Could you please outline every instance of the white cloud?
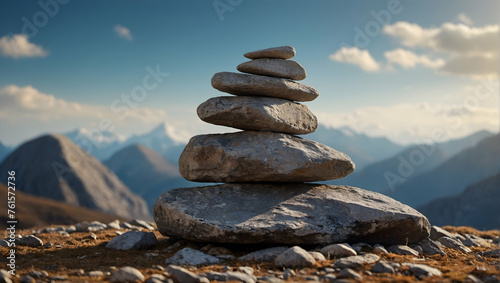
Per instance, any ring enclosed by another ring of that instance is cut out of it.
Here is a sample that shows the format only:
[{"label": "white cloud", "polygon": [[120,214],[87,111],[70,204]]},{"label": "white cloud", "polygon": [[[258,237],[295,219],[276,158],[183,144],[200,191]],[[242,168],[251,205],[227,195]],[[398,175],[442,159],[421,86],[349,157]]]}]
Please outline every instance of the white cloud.
[{"label": "white cloud", "polygon": [[23,57],[44,57],[48,55],[48,52],[44,50],[41,46],[31,43],[26,35],[22,34],[16,34],[11,36],[4,36],[0,38],[0,52],[3,56],[17,59]]},{"label": "white cloud", "polygon": [[463,23],[470,26],[470,25],[474,24],[473,23],[472,19],[467,16],[466,14],[462,13],[460,13],[457,17],[458,20]]},{"label": "white cloud", "polygon": [[410,51],[399,48],[394,50],[385,52],[384,55],[388,63],[393,64],[397,64],[401,66],[406,69],[415,67],[418,65],[422,65],[426,67],[434,69],[443,66],[446,62],[442,59],[436,59],[434,60],[424,55],[418,55]]},{"label": "white cloud", "polygon": [[[188,119],[173,119],[162,110],[157,110],[144,107],[128,108],[126,117],[121,118],[124,112],[113,112],[111,105],[105,106],[95,105],[73,102],[58,98],[51,94],[43,93],[31,86],[8,85],[0,89],[0,116],[2,120],[2,126],[0,130],[1,141],[10,144],[15,144],[25,139],[32,138],[42,132],[66,132],[82,127],[90,129],[100,129],[100,124],[104,121],[109,121],[118,133],[127,135],[142,132],[144,128],[153,127],[163,122],[167,121],[183,131],[183,122]],[[126,106],[123,102],[120,107]],[[197,124],[191,127],[200,127]],[[179,138],[185,139],[185,135]],[[192,122],[187,120],[186,124]]]},{"label": "white cloud", "polygon": [[129,41],[131,41],[133,38],[131,33],[129,29],[123,26],[119,25],[115,25],[114,28],[114,30],[118,36],[123,38]]},{"label": "white cloud", "polygon": [[[448,58],[444,61],[429,65],[430,61],[422,65],[434,66],[439,71],[455,75],[468,76],[474,78],[491,75],[498,76],[498,67],[500,47],[500,25],[492,25],[480,27],[472,27],[462,24],[444,23],[438,28],[431,28],[425,29],[416,24],[405,22],[398,22],[392,25],[386,25],[383,29],[384,33],[398,40],[403,45],[410,47],[427,49],[437,54],[445,54]],[[421,62],[425,58],[420,58]]]},{"label": "white cloud", "polygon": [[431,105],[427,103],[421,103],[419,104],[401,104],[397,105],[359,108],[354,111],[344,113],[328,112],[322,112],[316,113],[318,120],[325,125],[337,128],[346,126],[358,132],[361,132],[374,137],[386,137],[400,144],[407,144],[418,143],[432,138],[435,131],[441,131],[445,133],[446,139],[452,139],[464,137],[480,130],[488,130],[497,133],[500,125],[498,108],[480,107],[474,107],[471,111],[462,105]]},{"label": "white cloud", "polygon": [[355,65],[368,72],[375,72],[380,71],[381,67],[373,58],[367,50],[361,50],[356,47],[343,47],[332,54],[329,55],[329,59],[339,62],[349,63]]}]

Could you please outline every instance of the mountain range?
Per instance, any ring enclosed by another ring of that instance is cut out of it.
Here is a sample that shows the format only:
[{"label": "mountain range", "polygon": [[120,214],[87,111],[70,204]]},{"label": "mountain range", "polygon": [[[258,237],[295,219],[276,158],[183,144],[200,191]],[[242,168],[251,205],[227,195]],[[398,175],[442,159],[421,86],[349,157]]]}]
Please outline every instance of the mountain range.
[{"label": "mountain range", "polygon": [[7,155],[11,152],[11,149],[7,147],[1,142],[0,143],[0,162],[2,162]]},{"label": "mountain range", "polygon": [[133,192],[143,197],[151,210],[155,203],[158,196],[169,189],[194,186],[199,184],[190,182],[181,177],[177,166],[166,160],[163,156],[144,145],[140,144],[134,144],[124,148],[116,153],[108,160],[104,164],[110,168]]},{"label": "mountain range", "polygon": [[426,216],[427,216],[431,224],[441,226],[447,225],[458,226],[471,226],[483,230],[500,229],[500,173],[484,179],[470,186],[461,194],[454,196],[437,199],[417,209]]},{"label": "mountain range", "polygon": [[145,202],[141,197],[131,192],[119,179],[113,172],[103,165],[95,158],[87,153],[63,135],[51,134],[36,138],[21,145],[0,164],[0,180],[8,180],[8,171],[15,171],[15,180],[16,190],[37,196],[50,198],[76,206],[85,207],[106,213],[128,218],[151,219],[151,215]]}]

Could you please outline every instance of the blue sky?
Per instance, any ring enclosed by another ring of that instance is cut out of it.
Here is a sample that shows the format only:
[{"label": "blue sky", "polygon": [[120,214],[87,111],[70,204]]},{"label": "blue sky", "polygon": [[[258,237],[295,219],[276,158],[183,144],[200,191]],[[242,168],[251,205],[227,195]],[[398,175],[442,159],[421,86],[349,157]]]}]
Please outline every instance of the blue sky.
[{"label": "blue sky", "polygon": [[[222,71],[236,71],[236,66],[247,60],[242,55],[251,50],[284,45],[294,46],[298,52],[294,59],[306,68],[309,76],[302,82],[318,89],[321,97],[307,104],[323,124],[338,127],[347,126],[356,131],[376,136],[386,136],[399,143],[410,143],[429,138],[437,128],[447,129],[449,138],[460,137],[481,129],[499,131],[498,66],[493,72],[488,64],[469,64],[483,59],[498,65],[500,1],[254,1],[246,0],[186,1],[110,1],[42,0],[38,1],[1,1],[0,7],[0,141],[12,145],[45,132],[65,132],[79,127],[98,128],[103,119],[112,123],[115,132],[126,135],[147,132],[162,121],[172,126],[180,140],[201,132],[227,131],[219,127],[211,127],[199,121],[195,112],[197,106],[210,97],[224,95],[211,87],[210,80],[214,73]],[[148,67],[168,74],[125,114],[112,109],[113,102],[142,85]],[[482,96],[474,92],[482,85],[490,91]],[[366,36],[362,44],[356,44],[360,29]],[[378,23],[375,14],[383,16]],[[52,16],[42,7],[48,6]]]}]

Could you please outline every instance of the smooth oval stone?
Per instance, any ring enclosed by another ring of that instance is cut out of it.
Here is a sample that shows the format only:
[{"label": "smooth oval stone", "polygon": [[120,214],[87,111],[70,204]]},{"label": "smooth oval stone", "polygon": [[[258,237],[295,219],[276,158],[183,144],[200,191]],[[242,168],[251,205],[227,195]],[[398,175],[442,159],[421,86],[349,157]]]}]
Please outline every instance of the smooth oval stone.
[{"label": "smooth oval stone", "polygon": [[212,78],[211,83],[214,88],[220,91],[236,95],[264,96],[271,97],[281,98],[296,101],[311,101],[318,97],[319,93],[317,90],[312,87],[286,79],[249,74],[226,72],[218,72]]},{"label": "smooth oval stone", "polygon": [[237,70],[241,72],[259,75],[270,76],[275,77],[286,78],[294,80],[302,80],[306,78],[306,72],[304,68],[298,63],[294,61],[290,60],[277,59],[261,58],[263,59],[257,59],[245,62],[237,66]]},{"label": "smooth oval stone", "polygon": [[294,57],[296,53],[294,47],[290,46],[280,46],[282,47],[277,47],[264,49],[250,52],[244,54],[245,57],[250,59],[267,58],[272,58],[289,59]]},{"label": "smooth oval stone", "polygon": [[429,237],[430,224],[424,216],[414,209],[382,194],[348,186],[294,183],[279,184],[245,183],[234,183],[211,186],[174,189],[163,193],[158,199],[153,209],[154,218],[160,232],[164,235],[196,241],[213,243],[250,244],[263,243],[285,245],[328,245],[334,243],[352,242],[379,243],[388,245],[417,243]]},{"label": "smooth oval stone", "polygon": [[182,176],[188,180],[202,182],[306,182],[332,180],[344,177],[354,171],[355,165],[347,155],[322,144],[288,134],[268,132],[243,131],[235,133],[199,135],[191,138],[181,155],[179,161],[179,169]]},{"label": "smooth oval stone", "polygon": [[238,96],[236,97],[214,97],[201,104],[197,109],[197,113],[201,120],[212,124],[226,126],[244,130],[268,131],[295,134],[306,134],[314,132],[318,126],[317,118],[312,113],[305,105],[283,99],[266,97]]}]

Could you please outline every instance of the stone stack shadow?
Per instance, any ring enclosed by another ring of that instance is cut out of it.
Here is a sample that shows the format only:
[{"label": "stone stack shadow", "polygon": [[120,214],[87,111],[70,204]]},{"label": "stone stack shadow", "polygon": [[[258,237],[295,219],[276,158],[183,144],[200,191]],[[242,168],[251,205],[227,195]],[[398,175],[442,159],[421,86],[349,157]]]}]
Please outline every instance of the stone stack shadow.
[{"label": "stone stack shadow", "polygon": [[318,97],[318,90],[295,81],[306,79],[306,71],[300,64],[289,59],[295,56],[295,49],[289,45],[250,52],[243,55],[251,60],[238,65],[237,69],[242,73],[220,72],[212,77],[212,87],[235,96],[212,97],[198,107],[197,113],[202,121],[243,130],[235,133],[198,135],[190,139],[179,160],[179,169],[183,177],[190,181],[224,183],[220,185],[177,189],[166,192],[159,197],[153,211],[156,223],[162,234],[196,241],[240,244],[259,243],[292,244],[328,244],[337,242],[360,241],[375,243],[399,244],[418,242],[429,237],[430,226],[426,218],[415,210],[388,197],[353,187],[312,184],[305,183],[343,178],[354,171],[355,165],[347,155],[322,144],[297,136],[314,132],[318,126],[317,118],[302,102],[312,101]]}]

